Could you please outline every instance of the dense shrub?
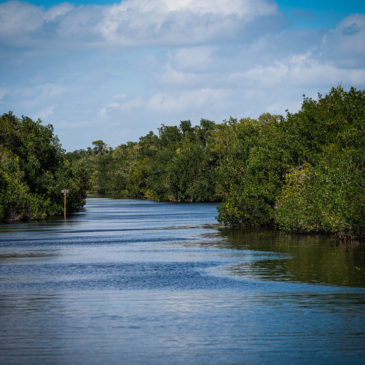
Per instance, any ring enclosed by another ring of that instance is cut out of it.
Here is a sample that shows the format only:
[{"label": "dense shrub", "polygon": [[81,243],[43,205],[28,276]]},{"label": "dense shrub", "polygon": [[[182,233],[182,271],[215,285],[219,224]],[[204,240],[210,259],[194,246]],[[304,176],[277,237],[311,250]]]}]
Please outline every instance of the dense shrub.
[{"label": "dense shrub", "polygon": [[27,117],[17,118],[10,112],[0,116],[0,221],[14,221],[30,219],[39,219],[51,216],[63,214],[63,196],[60,189],[69,189],[67,204],[68,212],[72,213],[78,210],[85,204],[86,190],[89,178],[85,169],[78,162],[73,163],[66,158],[57,138],[53,133],[52,125],[43,126],[40,121],[34,121]]}]

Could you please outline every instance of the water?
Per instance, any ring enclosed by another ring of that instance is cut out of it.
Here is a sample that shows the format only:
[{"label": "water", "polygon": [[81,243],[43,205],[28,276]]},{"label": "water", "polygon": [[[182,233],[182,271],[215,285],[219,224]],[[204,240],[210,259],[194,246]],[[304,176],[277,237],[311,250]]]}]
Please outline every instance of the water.
[{"label": "water", "polygon": [[365,278],[364,247],[360,245],[348,247],[328,238],[290,235],[267,232],[241,232],[222,229],[215,224],[216,208],[214,204],[172,204],[141,201],[92,198],[88,202],[85,210],[65,222],[61,219],[39,222],[0,226],[0,364],[9,364],[276,364],[363,364],[365,360]]}]

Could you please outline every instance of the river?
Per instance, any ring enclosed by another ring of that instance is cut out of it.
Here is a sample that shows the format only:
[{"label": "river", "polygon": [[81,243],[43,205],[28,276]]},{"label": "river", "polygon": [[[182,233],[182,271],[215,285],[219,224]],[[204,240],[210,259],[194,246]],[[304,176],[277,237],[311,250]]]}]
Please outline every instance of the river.
[{"label": "river", "polygon": [[177,204],[130,200],[115,200],[104,198],[89,198],[84,210],[65,221],[56,219],[40,222],[0,225],[0,364],[291,364],[363,364],[365,359],[365,253],[362,245],[346,246],[324,236],[289,235],[277,232],[246,232],[223,229],[216,224],[216,204]]}]

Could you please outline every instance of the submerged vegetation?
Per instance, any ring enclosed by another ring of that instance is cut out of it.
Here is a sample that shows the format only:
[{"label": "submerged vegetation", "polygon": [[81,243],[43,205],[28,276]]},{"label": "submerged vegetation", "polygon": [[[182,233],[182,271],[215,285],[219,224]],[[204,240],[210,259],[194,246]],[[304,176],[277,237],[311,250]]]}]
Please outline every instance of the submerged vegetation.
[{"label": "submerged vegetation", "polygon": [[63,196],[60,189],[69,189],[67,208],[70,213],[78,210],[85,204],[86,190],[88,182],[88,176],[86,170],[76,161],[69,160],[62,149],[57,138],[53,133],[52,125],[43,126],[40,121],[34,121],[27,117],[17,118],[10,112],[0,116],[0,221],[13,221],[39,219],[63,214]]},{"label": "submerged vegetation", "polygon": [[0,179],[1,187],[0,213],[3,218],[19,211],[25,217],[60,214],[61,204],[60,188],[70,187],[73,202],[72,209],[76,210],[82,205],[85,186],[89,180],[89,192],[110,195],[116,197],[178,202],[220,202],[218,220],[226,225],[263,226],[298,232],[324,232],[347,238],[351,237],[364,238],[365,234],[365,91],[336,87],[324,96],[319,95],[317,100],[304,98],[300,111],[285,116],[264,114],[257,119],[230,119],[219,124],[204,119],[195,127],[188,121],[181,121],[179,126],[160,126],[157,136],[151,131],[136,142],[129,142],[112,149],[101,140],[93,141],[93,147],[64,154],[53,134],[50,126],[44,127],[28,118],[17,119],[10,113],[1,118],[0,154],[2,162]]}]

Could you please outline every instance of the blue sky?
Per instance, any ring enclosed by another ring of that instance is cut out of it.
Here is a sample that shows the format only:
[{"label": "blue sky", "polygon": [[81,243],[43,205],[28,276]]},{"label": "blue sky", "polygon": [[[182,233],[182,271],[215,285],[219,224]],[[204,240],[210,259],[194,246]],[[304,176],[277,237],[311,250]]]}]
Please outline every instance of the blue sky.
[{"label": "blue sky", "polygon": [[203,117],[219,122],[230,117],[256,117],[264,112],[285,113],[286,108],[294,113],[300,106],[303,94],[314,97],[320,92],[325,93],[333,86],[341,84],[345,87],[353,86],[363,89],[365,85],[365,1],[303,1],[245,0],[128,0],[121,1],[79,0],[67,2],[53,0],[17,1],[0,1],[0,113],[12,110],[17,115],[26,115],[53,124],[64,148],[70,150],[88,147],[94,139],[102,139],[112,146],[134,140],[163,124],[175,124],[190,118],[195,125]]}]

